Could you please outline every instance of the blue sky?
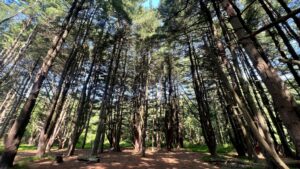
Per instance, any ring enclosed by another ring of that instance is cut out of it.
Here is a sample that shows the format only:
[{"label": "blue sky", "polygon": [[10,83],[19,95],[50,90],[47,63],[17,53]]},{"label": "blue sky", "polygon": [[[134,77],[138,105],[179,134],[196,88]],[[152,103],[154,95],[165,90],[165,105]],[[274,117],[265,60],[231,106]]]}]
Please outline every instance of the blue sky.
[{"label": "blue sky", "polygon": [[152,7],[155,8],[157,8],[159,5],[160,0],[146,0],[142,5],[146,8],[150,8],[150,3],[152,3]]},{"label": "blue sky", "polygon": [[16,3],[19,5],[22,4],[18,1],[20,0],[4,0],[4,2],[5,4],[10,5],[10,4],[15,2]]}]

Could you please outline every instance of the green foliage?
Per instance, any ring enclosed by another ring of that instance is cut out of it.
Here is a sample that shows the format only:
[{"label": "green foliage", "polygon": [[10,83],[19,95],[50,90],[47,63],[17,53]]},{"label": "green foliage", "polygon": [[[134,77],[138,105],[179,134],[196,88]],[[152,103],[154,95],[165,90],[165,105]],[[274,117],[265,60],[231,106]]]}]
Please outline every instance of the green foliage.
[{"label": "green foliage", "polygon": [[14,168],[19,169],[29,169],[28,165],[33,162],[41,160],[51,160],[51,161],[55,159],[55,157],[51,156],[37,157],[39,156],[30,156],[32,157],[27,157],[23,158],[17,162],[15,166],[14,167]]},{"label": "green foliage", "polygon": [[[208,153],[209,151],[208,152],[208,147],[205,145],[198,145],[186,143],[185,148],[190,151],[202,153]],[[218,145],[217,148],[217,153],[220,154],[227,154],[235,151],[232,145],[228,144],[223,144],[225,145]]]},{"label": "green foliage", "polygon": [[190,151],[195,152],[204,153],[208,153],[208,147],[205,145],[199,145],[187,144],[189,145],[185,145],[185,148]]},{"label": "green foliage", "polygon": [[23,151],[28,150],[36,150],[37,148],[38,147],[34,145],[22,144],[19,146],[19,150],[25,150]]},{"label": "green foliage", "polygon": [[[22,151],[31,150],[36,150],[37,148],[37,146],[33,145],[26,144],[22,144],[20,145],[18,150],[24,150]],[[3,152],[4,148],[4,145],[2,144],[0,144],[0,152]]]},{"label": "green foliage", "polygon": [[4,145],[1,144],[0,147],[0,156],[4,150]]},{"label": "green foliage", "polygon": [[156,11],[152,10],[140,10],[134,17],[133,23],[135,24],[135,25],[137,32],[142,39],[145,39],[152,36],[156,33],[156,30],[160,24],[160,22],[158,19],[158,15]]},{"label": "green foliage", "polygon": [[[101,7],[91,23],[91,31],[85,43],[91,50],[96,44],[95,37],[101,32],[105,32],[109,40],[107,49],[105,49],[101,63],[96,65],[100,67],[92,78],[98,80],[95,84],[89,83],[89,87],[95,85],[95,89],[97,101],[94,105],[101,103],[102,92],[96,91],[103,86],[103,80],[107,77],[102,74],[108,71],[107,61],[119,51],[121,58],[120,65],[124,63],[124,56],[128,57],[127,63],[128,67],[123,68],[129,78],[125,80],[126,95],[121,106],[124,111],[122,125],[121,148],[132,147],[131,138],[132,130],[131,118],[134,108],[132,103],[133,91],[137,84],[141,77],[135,76],[148,65],[140,64],[141,58],[151,57],[149,65],[149,94],[148,117],[147,146],[153,146],[150,137],[155,125],[159,125],[157,130],[163,133],[165,129],[164,123],[164,114],[167,110],[168,95],[167,84],[160,84],[167,81],[167,69],[171,67],[171,80],[177,93],[180,116],[184,140],[189,140],[185,144],[186,150],[202,153],[208,153],[208,147],[204,143],[201,127],[199,122],[198,109],[193,90],[190,69],[190,61],[187,56],[186,36],[190,35],[194,50],[195,60],[197,64],[203,85],[208,90],[205,94],[208,101],[213,127],[222,134],[227,125],[223,117],[222,107],[216,101],[218,97],[216,93],[216,75],[208,71],[214,67],[207,64],[208,60],[203,58],[203,49],[198,47],[203,45],[199,37],[207,29],[205,22],[198,22],[206,18],[196,9],[197,1],[188,1],[185,5],[184,1],[162,0],[162,4],[159,10],[145,9],[139,5],[143,0],[110,0],[94,2]],[[51,1],[41,0],[36,5],[34,0],[20,6],[13,4],[9,6],[0,3],[4,10],[0,12],[0,18],[12,14],[18,9],[30,8],[21,14],[22,16],[9,22],[0,32],[0,47],[8,49],[22,28],[25,20],[30,16],[34,17],[33,23],[21,38],[21,44],[25,41],[28,34],[32,29],[33,25],[40,24],[38,35],[30,48],[26,52],[26,57],[22,61],[32,60],[38,58],[43,58],[49,48],[53,37],[59,29],[65,15],[69,8],[72,1],[57,0]],[[71,50],[81,22],[87,23],[83,18],[92,10],[84,9],[87,13],[82,12],[62,47],[61,54],[55,61],[40,93],[31,116],[31,120],[26,129],[25,135],[22,141],[26,141],[37,134],[45,121],[47,111],[53,97],[53,93],[60,77],[66,59]],[[83,61],[78,61],[82,66],[76,65],[79,71],[78,76],[72,82],[69,92],[72,97],[70,102],[76,103],[70,110],[65,128],[66,132],[72,133],[73,123],[82,88],[82,82],[89,67],[90,56],[81,47],[77,54],[83,57]],[[257,2],[243,16],[249,25],[254,29],[261,23],[259,19],[263,14]],[[91,117],[87,134],[85,148],[91,150],[95,136],[99,119],[98,110]],[[110,114],[115,112],[115,104],[119,96],[120,67],[116,71],[116,85],[110,99],[111,105],[106,107],[111,108]],[[217,146],[217,153],[222,156],[234,151],[232,145],[225,144]],[[40,159],[33,157],[22,160],[18,166],[25,167],[27,163]],[[36,146],[21,144],[18,150],[35,150]],[[119,42],[118,45],[114,39],[116,32],[120,32],[124,30],[124,35]],[[84,129],[75,148],[82,148],[85,131]],[[152,103],[157,102],[158,86],[161,87],[161,103]],[[270,38],[266,38],[266,34],[262,33],[256,37],[263,36],[262,42],[270,42]],[[104,143],[104,148],[110,148],[107,138]],[[244,0],[241,5],[245,6],[252,1]],[[172,65],[166,65],[167,57],[172,61]],[[225,137],[216,135],[219,143]],[[118,48],[116,53],[112,53],[114,45]],[[84,26],[81,33],[86,34]],[[219,125],[215,124],[219,116]],[[269,53],[275,55],[277,51]],[[0,153],[4,147],[0,146]],[[104,19],[106,24],[101,25]],[[217,27],[220,35],[221,30]],[[163,110],[157,111],[158,107]],[[212,158],[204,157],[208,160]],[[228,142],[228,139],[223,142]]]},{"label": "green foliage", "polygon": [[131,19],[127,13],[124,8],[123,1],[124,0],[110,0],[112,1],[111,5],[112,3],[112,7],[116,10],[116,13],[118,17],[123,19],[127,21],[127,22],[131,24],[132,20],[131,22]]},{"label": "green foliage", "polygon": [[121,148],[131,148],[132,147],[132,143],[130,141],[126,140],[121,140],[120,145]]}]

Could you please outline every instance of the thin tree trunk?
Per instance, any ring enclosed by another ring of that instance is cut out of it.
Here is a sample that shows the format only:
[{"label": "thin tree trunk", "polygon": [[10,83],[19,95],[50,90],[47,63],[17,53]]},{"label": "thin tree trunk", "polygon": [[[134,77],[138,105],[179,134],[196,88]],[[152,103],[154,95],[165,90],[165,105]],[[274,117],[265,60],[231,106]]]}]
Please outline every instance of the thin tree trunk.
[{"label": "thin tree trunk", "polygon": [[194,87],[194,89],[198,105],[198,112],[200,117],[200,121],[202,129],[202,133],[203,133],[205,139],[205,143],[206,143],[209,149],[210,154],[212,155],[216,155],[216,144],[215,135],[212,126],[211,120],[208,114],[209,112],[205,112],[205,110],[203,110],[203,106],[201,106],[203,103],[201,96],[200,87],[197,80],[196,81],[197,77],[195,66],[195,65],[192,52],[192,45],[188,36],[187,37],[187,43],[189,51],[189,55],[191,66],[190,65],[191,70]]},{"label": "thin tree trunk", "polygon": [[[165,86],[166,87],[168,86],[168,97],[165,98],[168,98],[167,105],[167,109],[165,115],[166,136],[166,143],[168,151],[171,151],[173,147],[174,133],[174,118],[173,120],[175,113],[175,106],[173,90],[174,86],[173,87],[172,70],[173,68],[172,61],[171,57],[169,55],[167,56],[166,57],[167,70]],[[167,89],[165,89],[165,93],[167,93],[166,91]]]},{"label": "thin tree trunk", "polygon": [[2,55],[0,55],[2,59],[0,62],[0,66],[1,66],[0,72],[2,71],[4,66],[6,66],[7,62],[6,60],[10,58],[8,57],[11,56],[12,52],[13,54],[16,49],[17,49],[19,42],[20,39],[23,34],[27,29],[30,25],[32,20],[32,18],[30,17],[23,26],[22,30],[19,33],[15,39],[12,43],[10,47],[6,50],[3,50],[3,53],[1,52]]},{"label": "thin tree trunk", "polygon": [[[236,71],[234,72],[237,72],[238,80],[240,81],[240,85],[244,94],[246,101],[249,107],[252,112],[252,116],[254,116],[253,118],[257,121],[258,125],[257,125],[260,132],[263,137],[266,138],[266,139],[273,151],[275,151],[275,146],[274,148],[273,142],[270,136],[266,122],[265,118],[264,117],[257,107],[256,103],[253,97],[250,92],[249,84],[248,83],[242,76],[240,71],[239,66],[236,59],[236,54],[231,50],[232,55],[235,59],[233,59],[234,63],[236,67]],[[225,50],[223,44],[219,38],[216,33],[213,33],[217,48],[218,48],[219,54],[226,66],[227,65],[230,64],[226,61]],[[227,66],[229,70],[230,68],[232,68]],[[239,96],[242,97],[242,95]],[[217,31],[216,29],[215,32]]]},{"label": "thin tree trunk", "polygon": [[[90,122],[92,114],[93,110],[92,112],[93,108],[93,105],[91,105],[87,118],[86,123],[84,129],[85,127],[85,131],[83,141],[81,148],[84,149],[85,147],[87,136],[89,129]],[[92,97],[95,98],[95,95]]]},{"label": "thin tree trunk", "polygon": [[125,83],[127,78],[127,74],[126,69],[128,67],[127,64],[127,60],[128,56],[127,55],[127,50],[125,53],[125,59],[123,64],[124,64],[122,75],[121,83],[120,86],[121,90],[120,92],[121,94],[118,99],[118,102],[116,110],[118,114],[117,117],[116,127],[115,136],[114,150],[118,152],[122,151],[121,150],[120,146],[121,134],[122,124],[123,116],[123,112],[122,105],[123,103],[126,90]]},{"label": "thin tree trunk", "polygon": [[276,152],[264,139],[259,133],[259,131],[256,126],[251,117],[246,107],[241,101],[239,97],[235,91],[234,91],[229,82],[224,72],[224,64],[222,67],[220,60],[215,56],[211,49],[209,52],[212,52],[210,55],[210,56],[214,56],[215,58],[214,60],[218,63],[216,66],[217,71],[219,76],[223,83],[226,87],[230,93],[233,97],[235,101],[241,110],[246,121],[255,137],[259,143],[261,147],[264,151],[266,156],[266,158],[270,158],[271,161],[279,168],[288,168],[285,163],[281,160]]},{"label": "thin tree trunk", "polygon": [[[52,99],[52,103],[49,110],[47,114],[47,117],[43,127],[40,133],[39,142],[37,153],[37,156],[43,156],[45,153],[46,147],[49,140],[52,134],[54,127],[54,123],[57,121],[52,119],[54,115],[56,119],[59,117],[60,111],[55,111],[59,105],[61,107],[62,107],[61,103],[58,103],[60,96],[64,98],[66,97],[67,92],[69,88],[69,84],[67,84],[71,82],[65,82],[65,80],[68,76],[68,73],[70,77],[73,77],[74,75],[72,71],[77,64],[76,62],[78,53],[79,51],[79,47],[84,43],[89,32],[91,21],[89,21],[88,25],[87,23],[86,30],[81,37],[80,35],[84,24],[88,19],[92,20],[92,17],[93,13],[91,15],[86,18],[86,21],[82,20],[80,24],[79,29],[75,38],[75,42],[69,55],[64,66],[58,85],[55,90],[54,95]],[[65,84],[65,91],[62,92],[63,86],[64,82]],[[61,96],[61,94],[62,93],[65,95]],[[59,100],[63,102],[65,101],[63,100]],[[56,116],[55,112],[58,114]],[[72,79],[68,79],[69,81]]]},{"label": "thin tree trunk", "polygon": [[[50,152],[52,146],[59,133],[60,129],[61,131],[62,129],[61,130],[63,123],[67,123],[65,121],[69,111],[70,107],[73,107],[74,105],[74,101],[72,105],[70,102],[72,102],[68,99],[63,99],[68,101],[66,101],[66,104],[59,104],[64,106],[63,107],[62,109],[58,108],[62,113],[60,115],[58,119],[57,117],[57,123],[55,123],[55,126],[53,130],[53,133],[50,138],[48,142],[47,141],[46,152]],[[64,94],[61,95],[64,96]],[[59,105],[58,106],[59,108]]]},{"label": "thin tree trunk", "polygon": [[7,168],[13,166],[13,162],[15,157],[26,127],[29,122],[33,108],[36,102],[36,98],[37,98],[43,82],[46,77],[54,59],[57,55],[62,45],[73,25],[76,19],[80,9],[84,2],[84,0],[75,0],[72,5],[71,9],[66,17],[61,30],[59,34],[54,38],[53,45],[49,50],[39,71],[37,74],[28,98],[24,104],[24,106],[9,132],[8,136],[5,141],[5,147],[0,163],[0,168]]},{"label": "thin tree trunk", "polygon": [[[225,96],[225,94],[224,90],[221,86],[221,84],[219,84],[219,91],[218,89],[219,101],[220,101],[222,106],[223,106],[223,110],[225,115],[225,117],[227,117],[233,131],[233,137],[228,128],[228,131],[227,131],[230,136],[230,139],[237,152],[239,156],[243,157],[246,156],[246,150],[249,150],[248,151],[248,157],[252,158],[252,152],[254,152],[251,144],[249,144],[248,149],[246,148],[248,147],[244,145],[245,142],[248,146],[249,139],[245,137],[248,137],[248,135],[244,133],[244,126],[242,125],[238,125],[241,123],[237,123],[241,119],[237,118],[239,120],[234,120],[235,115],[234,117],[233,114],[232,107],[231,105],[227,106],[225,106],[225,101],[228,96]],[[229,100],[226,101],[229,102]]]},{"label": "thin tree trunk", "polygon": [[[288,6],[284,1],[285,0],[277,0],[280,4],[285,10],[288,14],[292,12],[290,8]],[[300,30],[300,19],[296,16],[294,16],[292,17],[299,30]]]},{"label": "thin tree trunk", "polygon": [[117,43],[115,43],[113,49],[109,64],[108,68],[108,72],[106,77],[103,95],[102,99],[101,108],[99,115],[99,122],[97,128],[97,130],[91,154],[93,155],[97,155],[99,149],[103,149],[101,148],[104,141],[105,131],[105,124],[107,113],[107,107],[109,103],[110,97],[110,90],[111,76],[113,72],[113,65],[115,60],[114,56],[116,52],[117,48]]},{"label": "thin tree trunk", "polygon": [[[292,46],[289,40],[281,28],[277,23],[275,26],[275,27],[287,48],[289,52],[294,59],[299,60],[299,58],[295,50]],[[271,21],[274,22],[276,20],[274,16],[264,1],[265,0],[259,0],[259,1],[263,8],[270,18]]]},{"label": "thin tree trunk", "polygon": [[39,142],[37,153],[37,156],[43,156],[45,152],[47,143],[49,138],[50,138],[52,133],[49,133],[50,125],[51,125],[51,121],[53,121],[53,117],[56,111],[57,106],[60,96],[62,97],[66,97],[65,96],[61,96],[62,91],[64,87],[63,86],[64,83],[72,63],[74,63],[71,61],[75,60],[74,56],[72,55],[76,55],[75,53],[71,52],[71,53],[65,64],[65,66],[62,72],[60,80],[54,92],[54,95],[52,99],[52,103],[49,110],[47,114],[47,117],[43,127],[40,133]]},{"label": "thin tree trunk", "polygon": [[[280,48],[280,44],[279,42],[276,38],[274,33],[271,31],[269,30],[267,31],[268,33],[271,37],[274,43],[280,54],[283,59],[288,59],[288,58],[281,47]],[[289,69],[298,85],[299,87],[300,85],[300,79],[299,75],[291,63],[287,62],[288,69]]]},{"label": "thin tree trunk", "polygon": [[[74,155],[75,147],[78,141],[83,128],[81,127],[84,127],[84,114],[83,114],[86,109],[88,102],[90,99],[90,95],[92,88],[93,85],[91,83],[89,88],[87,87],[90,81],[94,68],[96,57],[96,52],[92,58],[93,59],[89,69],[88,74],[82,87],[81,96],[79,102],[78,108],[77,109],[76,120],[72,135],[70,145],[69,143],[68,151],[67,155],[70,156]],[[88,95],[86,94],[87,92],[88,90]]]},{"label": "thin tree trunk", "polygon": [[[148,93],[149,73],[149,66],[151,58],[147,56],[143,55],[145,56],[142,56],[142,61],[140,66],[144,68],[139,70],[140,71],[141,71],[138,78],[140,84],[139,85],[141,89],[137,88],[139,90],[135,92],[138,96],[137,95],[135,102],[135,120],[133,121],[134,125],[134,142],[135,142],[134,146],[134,150],[135,152],[143,157],[145,157],[146,145],[146,139],[145,141],[146,135],[147,124],[148,110]],[[146,52],[151,56],[150,51]]]},{"label": "thin tree trunk", "polygon": [[[37,68],[40,61],[40,59],[38,59],[37,61],[36,59],[34,66],[32,67],[31,72],[26,75],[23,80],[24,82],[21,83],[20,89],[17,93],[18,95],[14,104],[8,114],[5,118],[5,121],[1,124],[2,128],[0,132],[0,138],[2,138],[5,133],[7,128],[10,128],[10,124],[9,126],[11,120],[16,119],[14,118],[18,115],[16,113],[21,104],[23,99],[29,88],[29,85],[28,85],[32,78],[31,78],[36,68]],[[1,121],[3,119],[1,118],[0,118]],[[3,113],[1,116],[4,115]]]},{"label": "thin tree trunk", "polygon": [[[297,153],[297,157],[300,157],[300,130],[299,105],[295,101],[293,97],[287,88],[282,80],[277,73],[271,66],[267,64],[258,51],[252,40],[248,38],[246,38],[240,41],[244,47],[246,51],[260,75],[273,99],[275,109],[277,109],[280,115],[282,120],[286,126],[289,133],[295,145]],[[243,28],[242,24],[237,16],[236,12],[231,3],[227,0],[225,0],[222,4],[230,18],[229,20],[234,29],[236,34],[240,39],[249,35]]]},{"label": "thin tree trunk", "polygon": [[10,67],[6,70],[4,74],[0,80],[0,84],[2,84],[2,82],[6,81],[10,74],[14,68],[16,64],[24,55],[26,51],[33,41],[37,33],[36,28],[37,30],[38,25],[37,25],[33,28],[32,32],[29,35],[26,41],[19,50],[17,54],[13,58],[9,60],[5,63],[2,63],[5,65],[10,63],[7,62],[11,62],[11,63]]},{"label": "thin tree trunk", "polygon": [[[256,86],[257,89],[262,99],[262,101],[264,105],[268,111],[268,113],[275,127],[276,127],[277,133],[280,139],[284,149],[285,155],[292,157],[294,157],[295,156],[289,145],[285,134],[283,128],[282,124],[280,124],[280,121],[282,121],[274,116],[277,115],[277,112],[272,110],[271,104],[260,81],[255,75],[254,71],[253,71],[251,66],[248,60],[244,60],[243,64],[244,70],[246,66],[250,68],[249,69],[250,73],[249,73],[246,71],[245,71],[249,78],[252,85]],[[245,63],[247,65],[244,65],[244,61]]]}]

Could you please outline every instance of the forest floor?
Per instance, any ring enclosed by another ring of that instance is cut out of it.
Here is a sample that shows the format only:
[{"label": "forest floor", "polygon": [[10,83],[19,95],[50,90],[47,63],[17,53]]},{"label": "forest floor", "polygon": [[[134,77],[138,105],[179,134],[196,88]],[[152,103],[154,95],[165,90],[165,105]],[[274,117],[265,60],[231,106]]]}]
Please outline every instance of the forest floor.
[{"label": "forest floor", "polygon": [[52,158],[39,159],[39,160],[36,159],[31,161],[27,161],[26,165],[20,163],[24,163],[24,159],[29,158],[35,155],[35,150],[28,150],[19,152],[16,161],[18,168],[46,169],[67,169],[71,168],[86,169],[111,169],[109,168],[118,169],[132,169],[130,168],[139,169],[149,169],[153,168],[158,169],[178,169],[209,168],[214,169],[223,168],[221,163],[215,163],[217,162],[210,163],[204,160],[203,160],[208,154],[205,153],[193,152],[186,150],[175,150],[171,152],[168,152],[164,150],[157,151],[153,151],[149,148],[146,152],[146,157],[142,157],[133,154],[133,149],[123,149],[123,152],[109,152],[107,151],[100,155],[100,163],[95,163],[80,161],[76,160],[78,156],[88,156],[90,151],[86,150],[77,150],[75,155],[71,157],[64,157],[64,162],[56,165],[54,158],[55,154],[59,154],[64,153],[63,151],[57,152],[52,152]]},{"label": "forest floor", "polygon": [[[133,153],[133,149],[129,148],[125,148],[120,152],[112,152],[107,150],[100,155],[100,162],[98,163],[82,161],[78,161],[78,157],[82,157],[89,158],[90,149],[80,149],[75,151],[75,155],[70,157],[63,157],[63,163],[57,164],[55,161],[55,156],[66,154],[66,150],[54,150],[42,159],[35,156],[36,152],[32,147],[25,146],[23,151],[22,148],[18,153],[15,162],[15,168],[20,169],[87,169],[158,169],[192,169],[196,168],[207,169],[247,169],[251,168],[260,169],[267,167],[265,161],[261,155],[259,160],[255,163],[249,159],[237,158],[236,153],[232,151],[229,152],[230,148],[224,149],[219,149],[218,156],[216,157],[212,157],[206,152],[206,148],[202,146],[195,147],[178,150],[177,149],[170,152],[163,150],[156,151],[149,148],[146,152],[146,157],[141,157]],[[284,161],[290,163],[290,168],[298,168],[300,164],[299,160],[284,159]]]}]

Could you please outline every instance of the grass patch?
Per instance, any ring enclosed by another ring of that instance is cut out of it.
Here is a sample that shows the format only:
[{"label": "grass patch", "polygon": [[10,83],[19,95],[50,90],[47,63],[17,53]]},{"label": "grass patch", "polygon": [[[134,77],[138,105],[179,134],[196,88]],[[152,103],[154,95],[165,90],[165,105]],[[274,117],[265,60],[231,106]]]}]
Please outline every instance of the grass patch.
[{"label": "grass patch", "polygon": [[19,150],[35,150],[38,148],[34,145],[22,144],[21,144],[18,149]]},{"label": "grass patch", "polygon": [[208,147],[205,145],[197,145],[189,144],[185,146],[186,149],[193,152],[208,153],[209,151],[208,152]]},{"label": "grass patch", "polygon": [[[131,142],[127,140],[124,140],[120,141],[120,147],[123,148],[131,148],[132,146]],[[84,149],[92,149],[93,145],[93,143],[91,142],[87,142],[85,145]],[[109,149],[110,147],[109,141],[106,139],[105,138],[104,145],[104,149]],[[79,141],[76,145],[76,149],[81,149],[82,143],[80,142]]]},{"label": "grass patch", "polygon": [[231,152],[234,152],[235,151],[233,146],[229,144],[225,144],[223,145],[218,145],[217,148],[217,153],[222,154],[227,154]]},{"label": "grass patch", "polygon": [[26,169],[30,168],[28,166],[30,163],[44,159],[50,160],[54,160],[55,158],[52,156],[48,155],[43,157],[34,156],[22,158],[20,161],[18,161],[14,167],[14,168],[19,169]]},{"label": "grass patch", "polygon": [[[36,150],[37,148],[35,145],[21,144],[18,149],[18,151],[22,150],[20,151],[31,150]],[[4,145],[2,144],[0,144],[0,154],[2,154],[4,150]]]},{"label": "grass patch", "polygon": [[[209,153],[208,147],[205,145],[200,145],[188,144],[184,147],[188,150],[193,152],[208,153]],[[234,152],[234,149],[232,145],[228,144],[223,144],[225,145],[218,145],[217,148],[217,154],[227,154],[231,152]]]},{"label": "grass patch", "polygon": [[4,150],[4,146],[2,145],[0,145],[0,154],[2,154]]},{"label": "grass patch", "polygon": [[122,140],[120,143],[120,147],[123,148],[129,148],[133,147],[132,143],[130,141],[126,140]]},{"label": "grass patch", "polygon": [[232,168],[237,169],[241,168],[246,169],[263,169],[267,168],[266,164],[263,162],[265,161],[255,162],[247,158],[227,158],[229,157],[221,154],[220,155],[214,156],[207,155],[201,158],[202,160],[212,164],[217,164],[222,166],[222,168]]}]

